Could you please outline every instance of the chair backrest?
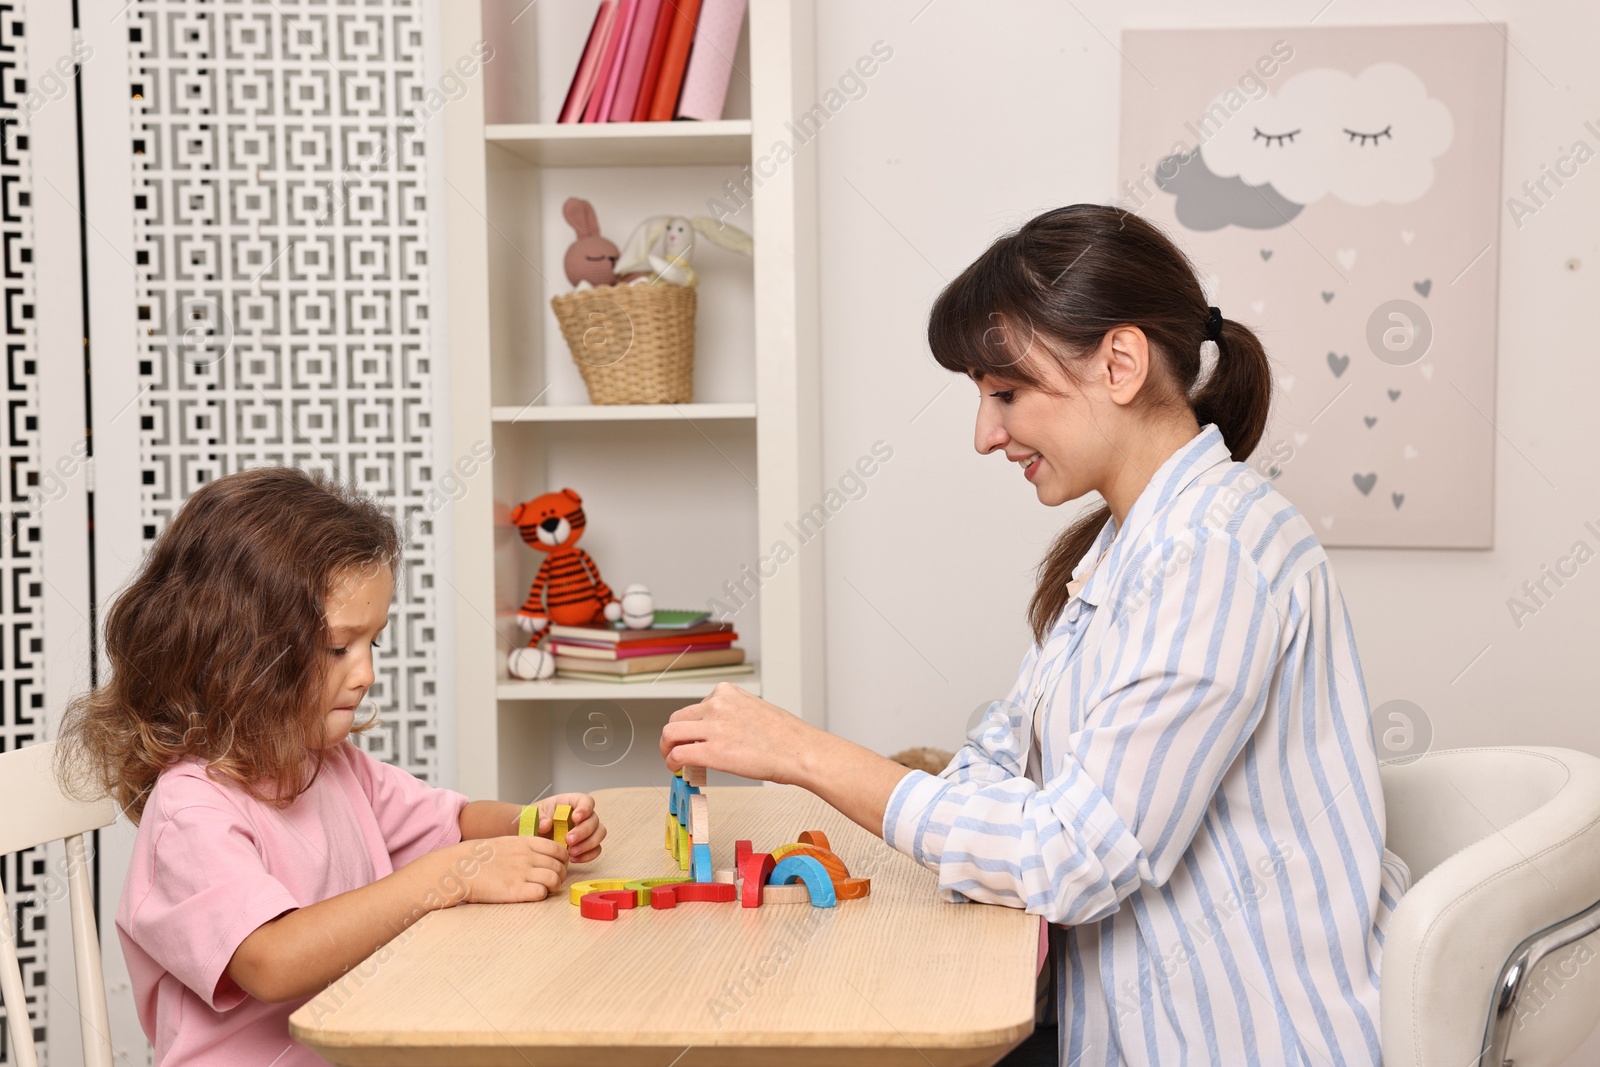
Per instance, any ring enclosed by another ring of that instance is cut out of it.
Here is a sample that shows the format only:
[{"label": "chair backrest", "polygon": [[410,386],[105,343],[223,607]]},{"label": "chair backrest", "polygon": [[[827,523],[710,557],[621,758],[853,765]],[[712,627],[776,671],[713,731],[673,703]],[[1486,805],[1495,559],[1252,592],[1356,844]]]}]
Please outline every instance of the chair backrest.
[{"label": "chair backrest", "polygon": [[1510,1049],[1484,1049],[1506,964],[1530,938],[1568,922],[1600,901],[1600,757],[1562,748],[1508,747],[1441,751],[1384,764],[1381,769],[1388,829],[1385,844],[1412,868],[1412,885],[1395,910],[1383,948],[1381,986],[1383,1059],[1388,1067],[1453,1067],[1512,1058],[1518,1067],[1559,1064],[1600,1021],[1600,933],[1538,959],[1527,958],[1515,1017],[1501,1004],[1501,1024],[1511,1026]]},{"label": "chair backrest", "polygon": [[[119,813],[116,803],[109,798],[87,805],[63,794],[54,772],[55,742],[43,742],[0,754],[0,856],[61,839],[65,843],[75,965],[83,1041],[83,1061],[87,1067],[112,1067],[112,1046],[84,834],[112,824]],[[0,982],[16,1067],[37,1067],[30,1017],[16,949],[9,901],[0,908]]]}]

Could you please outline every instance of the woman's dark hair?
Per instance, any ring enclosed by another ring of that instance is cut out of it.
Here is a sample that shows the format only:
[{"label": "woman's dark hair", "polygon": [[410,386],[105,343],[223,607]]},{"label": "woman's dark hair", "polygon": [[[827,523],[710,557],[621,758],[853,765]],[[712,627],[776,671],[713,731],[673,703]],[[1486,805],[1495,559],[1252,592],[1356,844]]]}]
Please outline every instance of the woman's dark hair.
[{"label": "woman's dark hair", "polygon": [[[1224,318],[1215,367],[1198,392],[1191,394],[1200,371],[1209,307],[1190,260],[1156,225],[1110,205],[1077,204],[1046,211],[995,242],[940,293],[930,312],[927,341],[941,367],[973,377],[994,376],[1049,390],[1025,357],[1031,346],[1052,358],[1070,380],[1081,381],[1072,364],[1097,349],[1110,329],[1131,324],[1142,330],[1155,354],[1140,407],[1152,413],[1188,406],[1200,424],[1216,423],[1234,459],[1244,461],[1257,446],[1266,424],[1272,395],[1271,370],[1263,346],[1248,326]],[[1028,610],[1034,639],[1043,642],[1068,599],[1066,584],[1111,514],[1104,503],[1081,516],[1059,535],[1039,567],[1039,583]]]},{"label": "woman's dark hair", "polygon": [[[58,732],[57,775],[66,791],[84,800],[111,795],[136,824],[160,772],[186,755],[205,759],[212,778],[233,780],[258,800],[285,807],[309,787],[323,767],[321,698],[329,663],[326,612],[344,582],[396,571],[401,547],[395,524],[380,504],[322,475],[283,466],[237,472],[210,482],[191,495],[151,547],[141,569],[106,614],[104,645],[111,669],[109,681],[70,702]],[[352,728],[356,734],[376,726],[375,717]]]}]

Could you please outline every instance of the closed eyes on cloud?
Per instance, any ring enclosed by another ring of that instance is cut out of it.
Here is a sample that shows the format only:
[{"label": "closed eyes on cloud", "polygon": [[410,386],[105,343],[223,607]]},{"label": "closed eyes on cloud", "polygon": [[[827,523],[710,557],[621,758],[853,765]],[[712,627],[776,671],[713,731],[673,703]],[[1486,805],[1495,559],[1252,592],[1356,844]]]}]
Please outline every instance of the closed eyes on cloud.
[{"label": "closed eyes on cloud", "polygon": [[1342,131],[1349,136],[1351,142],[1356,143],[1360,146],[1364,146],[1370,140],[1375,146],[1380,138],[1389,137],[1392,141],[1392,124],[1374,133],[1363,133],[1346,128]]},{"label": "closed eyes on cloud", "polygon": [[1270,148],[1275,143],[1282,145],[1286,143],[1292,143],[1294,137],[1302,131],[1298,129],[1280,134],[1266,134],[1258,128],[1253,128],[1255,133],[1251,140],[1260,139],[1266,142],[1266,147]]}]

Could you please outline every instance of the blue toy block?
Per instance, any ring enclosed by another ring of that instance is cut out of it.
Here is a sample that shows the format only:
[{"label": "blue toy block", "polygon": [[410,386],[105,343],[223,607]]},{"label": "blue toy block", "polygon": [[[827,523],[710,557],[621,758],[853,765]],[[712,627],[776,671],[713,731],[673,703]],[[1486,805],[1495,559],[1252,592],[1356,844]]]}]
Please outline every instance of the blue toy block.
[{"label": "blue toy block", "polygon": [[768,880],[770,885],[782,885],[800,881],[806,885],[812,905],[818,907],[833,907],[836,903],[836,896],[831,879],[826,868],[816,859],[810,856],[793,855],[782,858],[775,866]]},{"label": "blue toy block", "polygon": [[710,845],[706,843],[695,843],[692,848],[691,869],[691,875],[696,882],[710,882],[714,880]]}]

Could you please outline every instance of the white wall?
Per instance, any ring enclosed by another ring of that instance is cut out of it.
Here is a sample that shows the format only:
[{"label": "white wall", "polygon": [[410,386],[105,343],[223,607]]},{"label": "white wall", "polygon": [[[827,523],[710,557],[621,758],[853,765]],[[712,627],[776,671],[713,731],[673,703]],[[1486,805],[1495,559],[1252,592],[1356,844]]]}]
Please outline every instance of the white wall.
[{"label": "white wall", "polygon": [[[894,52],[804,150],[817,152],[820,182],[825,481],[837,480],[879,438],[895,453],[826,527],[828,726],[885,754],[913,744],[955,748],[975,705],[1003,696],[1030,641],[1024,618],[1035,566],[1050,540],[1082,507],[1045,508],[1015,465],[972,449],[976,389],[935,365],[925,343],[926,313],[938,290],[1004,230],[1053,205],[1112,200],[1118,120],[1119,30],[1137,26],[1287,26],[1494,20],[1509,25],[1502,199],[1580,136],[1597,146],[1582,122],[1600,119],[1600,73],[1591,56],[1600,34],[1600,8],[1587,0],[1420,0],[1404,5],[1356,0],[1190,4],[1181,2],[900,0],[890,3],[820,0],[816,80],[820,93],[882,39]],[[1518,631],[1505,601],[1583,536],[1585,520],[1600,520],[1599,420],[1600,364],[1593,338],[1600,274],[1600,162],[1594,162],[1519,230],[1503,216],[1493,551],[1330,550],[1357,633],[1370,703],[1408,698],[1431,716],[1437,747],[1522,743],[1569,746],[1600,754],[1600,732],[1589,676],[1600,626],[1600,559],[1590,563]],[[1573,1064],[1600,1061],[1598,1034]]]}]

